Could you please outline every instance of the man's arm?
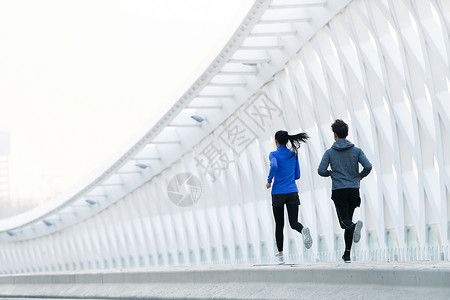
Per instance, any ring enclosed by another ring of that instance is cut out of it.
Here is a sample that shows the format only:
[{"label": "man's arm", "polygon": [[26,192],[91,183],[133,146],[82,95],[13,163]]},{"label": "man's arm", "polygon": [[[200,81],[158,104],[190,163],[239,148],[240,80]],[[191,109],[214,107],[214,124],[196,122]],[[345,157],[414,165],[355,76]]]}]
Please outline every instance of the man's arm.
[{"label": "man's arm", "polygon": [[367,176],[370,172],[372,168],[372,165],[365,155],[363,151],[360,148],[359,159],[358,157],[359,163],[363,166],[363,170],[360,173],[360,179],[361,179]]},{"label": "man's arm", "polygon": [[329,153],[330,152],[326,151],[323,156],[318,168],[318,173],[320,176],[327,177],[331,176],[332,171],[330,170],[328,170],[328,168],[330,161]]}]

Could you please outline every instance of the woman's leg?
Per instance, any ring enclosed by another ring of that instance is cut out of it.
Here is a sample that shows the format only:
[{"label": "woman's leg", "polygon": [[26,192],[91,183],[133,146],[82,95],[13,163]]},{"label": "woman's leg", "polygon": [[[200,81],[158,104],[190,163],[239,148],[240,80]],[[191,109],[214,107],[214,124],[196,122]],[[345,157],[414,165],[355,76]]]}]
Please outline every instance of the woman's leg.
[{"label": "woman's leg", "polygon": [[286,205],[287,209],[289,221],[291,228],[299,232],[300,233],[302,232],[303,226],[302,224],[298,222],[298,218],[299,206],[297,205]]},{"label": "woman's leg", "polygon": [[280,207],[272,206],[273,210],[273,213],[275,221],[275,235],[277,247],[279,252],[282,253],[283,249],[283,237],[284,217],[284,207]]},{"label": "woman's leg", "polygon": [[289,220],[291,228],[297,231],[302,234],[303,241],[306,248],[309,249],[311,248],[313,242],[311,237],[310,232],[308,227],[304,227],[298,220],[299,204],[294,204],[296,205],[287,205],[287,208]]}]

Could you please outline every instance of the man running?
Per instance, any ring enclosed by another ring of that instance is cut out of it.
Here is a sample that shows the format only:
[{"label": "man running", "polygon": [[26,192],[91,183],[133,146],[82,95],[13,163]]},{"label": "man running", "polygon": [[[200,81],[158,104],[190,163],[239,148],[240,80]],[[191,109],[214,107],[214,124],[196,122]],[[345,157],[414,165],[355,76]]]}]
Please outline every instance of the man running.
[{"label": "man running", "polygon": [[[330,149],[325,152],[319,165],[318,170],[319,175],[325,177],[331,176],[332,182],[332,193],[331,198],[334,202],[339,222],[342,229],[344,229],[345,251],[342,258],[346,263],[351,263],[350,254],[352,242],[358,243],[360,239],[363,222],[359,220],[355,223],[351,222],[355,208],[360,206],[361,203],[359,190],[360,186],[360,181],[370,173],[372,166],[362,150],[346,139],[348,135],[348,126],[343,120],[337,119],[331,126],[334,136],[335,141]],[[359,164],[363,165],[363,170],[359,173]],[[327,169],[330,165],[331,170]]]}]

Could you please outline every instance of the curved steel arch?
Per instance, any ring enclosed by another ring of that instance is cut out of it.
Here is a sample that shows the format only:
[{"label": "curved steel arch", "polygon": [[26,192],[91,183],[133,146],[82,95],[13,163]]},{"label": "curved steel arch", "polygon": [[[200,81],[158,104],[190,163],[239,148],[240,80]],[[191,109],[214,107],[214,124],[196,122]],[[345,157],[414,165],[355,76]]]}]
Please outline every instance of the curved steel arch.
[{"label": "curved steel arch", "polygon": [[[339,1],[330,5],[323,1],[281,1],[277,4],[271,5],[271,1],[257,0],[254,5],[221,52],[205,71],[169,110],[154,124],[150,130],[124,153],[118,153],[117,158],[105,163],[75,187],[38,207],[18,216],[0,220],[0,240],[18,240],[27,239],[51,233],[73,225],[107,207],[135,189],[169,166],[209,134],[253,93],[280,69],[302,42],[309,38],[349,1]],[[208,114],[208,122],[200,124],[191,119],[190,114]],[[135,165],[143,163],[151,167],[144,171]],[[309,10],[313,10],[314,18],[306,16]],[[287,41],[281,40],[284,36],[292,37]],[[263,30],[254,30],[255,26],[263,27]],[[297,24],[290,26],[285,30],[287,24]],[[295,15],[300,12],[300,16]]]}]

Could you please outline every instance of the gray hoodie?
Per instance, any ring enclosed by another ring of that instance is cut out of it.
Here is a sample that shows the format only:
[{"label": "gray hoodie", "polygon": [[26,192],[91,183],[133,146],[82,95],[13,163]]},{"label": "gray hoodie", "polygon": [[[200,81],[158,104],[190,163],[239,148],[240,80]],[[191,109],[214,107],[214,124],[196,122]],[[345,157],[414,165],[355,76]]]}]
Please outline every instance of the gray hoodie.
[{"label": "gray hoodie", "polygon": [[[361,179],[369,174],[372,168],[371,164],[361,149],[355,146],[349,141],[345,139],[339,139],[333,144],[331,148],[326,151],[323,156],[318,168],[318,175],[326,177],[331,176],[332,180],[332,190],[348,188],[360,188],[360,179]],[[359,173],[359,163],[363,166],[363,170]],[[332,170],[327,170],[329,165]]]}]

